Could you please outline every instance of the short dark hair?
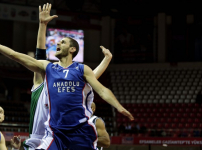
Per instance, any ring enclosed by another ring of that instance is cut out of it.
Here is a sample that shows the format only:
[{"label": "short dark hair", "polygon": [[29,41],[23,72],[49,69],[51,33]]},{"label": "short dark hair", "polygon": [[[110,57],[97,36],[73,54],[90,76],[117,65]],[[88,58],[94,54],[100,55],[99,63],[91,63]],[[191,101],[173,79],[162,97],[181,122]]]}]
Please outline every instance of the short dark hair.
[{"label": "short dark hair", "polygon": [[77,55],[79,50],[79,46],[78,42],[74,39],[70,37],[65,37],[68,38],[70,41],[70,47],[75,47],[76,49],[76,50],[73,54],[73,58]]}]

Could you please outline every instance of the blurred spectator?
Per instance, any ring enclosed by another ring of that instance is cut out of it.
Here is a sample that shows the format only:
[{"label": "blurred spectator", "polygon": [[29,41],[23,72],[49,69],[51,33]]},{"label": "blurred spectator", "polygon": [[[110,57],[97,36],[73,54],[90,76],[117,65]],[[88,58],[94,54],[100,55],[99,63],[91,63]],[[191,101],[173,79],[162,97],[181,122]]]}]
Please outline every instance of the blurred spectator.
[{"label": "blurred spectator", "polygon": [[161,135],[162,137],[166,137],[167,135],[168,134],[164,131],[166,130],[162,130]]},{"label": "blurred spectator", "polygon": [[150,136],[153,137],[157,136],[157,126],[155,125],[154,125],[152,130],[151,128]]},{"label": "blurred spectator", "polygon": [[156,131],[156,135],[155,136],[159,137],[163,137],[162,136],[163,129],[157,129]]},{"label": "blurred spectator", "polygon": [[131,133],[132,129],[131,124],[129,122],[127,125],[126,123],[125,129],[125,133]]},{"label": "blurred spectator", "polygon": [[147,130],[147,129],[143,124],[140,128],[140,133],[145,134]]},{"label": "blurred spectator", "polygon": [[187,130],[183,130],[179,135],[179,137],[187,137],[188,135],[186,131]]},{"label": "blurred spectator", "polygon": [[193,137],[200,137],[200,131],[196,129],[197,130],[193,130]]}]

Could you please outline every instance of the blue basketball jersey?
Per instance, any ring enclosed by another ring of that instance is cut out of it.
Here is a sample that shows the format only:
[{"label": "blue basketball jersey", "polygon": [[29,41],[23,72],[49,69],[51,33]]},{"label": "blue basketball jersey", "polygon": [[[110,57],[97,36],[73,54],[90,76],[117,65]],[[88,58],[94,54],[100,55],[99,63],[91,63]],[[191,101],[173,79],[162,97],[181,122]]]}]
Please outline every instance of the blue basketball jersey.
[{"label": "blue basketball jersey", "polygon": [[62,67],[58,64],[49,63],[47,66],[46,71],[46,80],[49,98],[50,108],[48,124],[52,129],[67,130],[75,129],[78,125],[87,121],[90,117],[92,113],[91,107],[90,107],[93,99],[93,95],[91,86],[88,85],[85,81],[83,76],[84,72],[84,65],[76,62],[73,62],[68,68],[64,68]]}]

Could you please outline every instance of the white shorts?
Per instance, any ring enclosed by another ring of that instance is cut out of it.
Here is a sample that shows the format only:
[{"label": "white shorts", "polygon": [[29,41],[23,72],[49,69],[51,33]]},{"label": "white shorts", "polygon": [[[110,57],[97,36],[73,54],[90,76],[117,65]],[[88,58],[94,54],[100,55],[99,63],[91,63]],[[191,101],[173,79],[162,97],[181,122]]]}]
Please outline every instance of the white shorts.
[{"label": "white shorts", "polygon": [[29,139],[25,140],[25,141],[23,145],[25,150],[35,150],[35,148],[39,146],[41,143],[42,139],[44,135],[41,135],[31,134]]},{"label": "white shorts", "polygon": [[41,140],[40,146],[39,144],[38,147],[35,149],[48,149],[52,142],[53,141],[53,137],[51,133],[47,131],[46,131],[44,136]]}]

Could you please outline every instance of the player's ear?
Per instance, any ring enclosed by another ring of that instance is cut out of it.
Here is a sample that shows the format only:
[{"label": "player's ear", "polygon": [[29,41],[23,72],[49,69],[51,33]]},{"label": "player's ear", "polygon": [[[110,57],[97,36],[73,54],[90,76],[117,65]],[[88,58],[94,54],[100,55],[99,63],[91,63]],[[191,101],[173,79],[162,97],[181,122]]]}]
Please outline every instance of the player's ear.
[{"label": "player's ear", "polygon": [[71,53],[73,53],[77,50],[76,49],[75,47],[71,47],[70,50]]}]

